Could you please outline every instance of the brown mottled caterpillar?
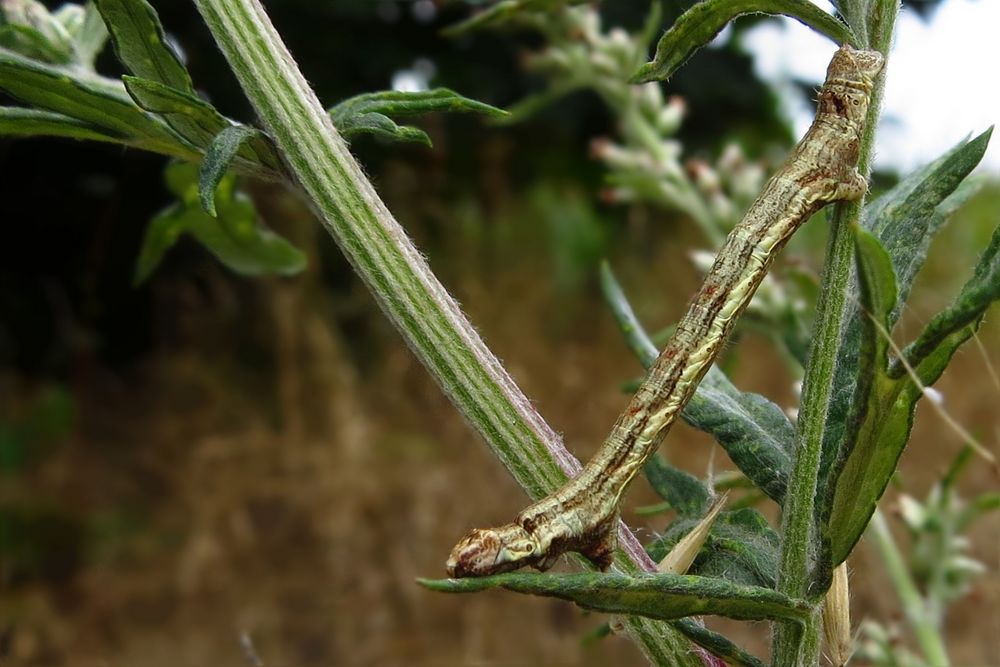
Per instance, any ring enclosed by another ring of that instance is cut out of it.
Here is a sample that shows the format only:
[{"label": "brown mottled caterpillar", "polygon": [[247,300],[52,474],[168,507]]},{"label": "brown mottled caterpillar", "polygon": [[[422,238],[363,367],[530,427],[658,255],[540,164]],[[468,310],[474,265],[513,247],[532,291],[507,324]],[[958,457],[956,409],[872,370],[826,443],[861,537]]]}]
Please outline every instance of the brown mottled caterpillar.
[{"label": "brown mottled caterpillar", "polygon": [[554,493],[523,510],[512,523],[497,528],[472,530],[456,544],[445,566],[450,577],[484,576],[530,566],[545,571],[565,552],[578,551],[603,570],[610,566],[615,548],[619,506],[625,490],[689,400],[766,273],[777,252],[810,216],[832,201],[859,199],[868,186],[856,166],[874,78],[882,70],[883,58],[878,52],[853,49],[843,45],[834,56],[819,94],[818,111],[813,124],[726,239],[702,285],[674,333],[597,454],[578,475]]}]

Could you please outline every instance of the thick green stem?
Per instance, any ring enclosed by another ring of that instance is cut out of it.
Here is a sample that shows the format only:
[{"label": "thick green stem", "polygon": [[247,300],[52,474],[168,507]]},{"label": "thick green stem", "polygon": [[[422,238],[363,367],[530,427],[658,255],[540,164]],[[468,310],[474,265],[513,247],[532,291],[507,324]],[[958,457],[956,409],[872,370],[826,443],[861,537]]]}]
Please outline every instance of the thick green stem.
[{"label": "thick green stem", "polygon": [[891,582],[900,600],[903,612],[921,648],[926,664],[938,667],[948,667],[950,663],[939,629],[933,621],[932,615],[909,573],[907,566],[880,511],[876,510],[869,526],[869,533],[873,538]]},{"label": "thick green stem", "polygon": [[[840,333],[846,316],[854,246],[851,227],[859,221],[864,199],[860,201],[837,204],[831,219],[831,229],[820,290],[812,345],[805,373],[798,423],[795,456],[782,513],[782,548],[777,590],[794,598],[803,599],[809,594],[812,574],[817,568],[814,559],[822,553],[816,532],[815,510],[824,432],[828,410],[834,391],[835,364],[841,343]],[[803,667],[818,664],[822,617],[818,613],[802,627],[780,626],[776,628],[771,663],[776,667]],[[899,0],[875,0],[869,15],[852,16],[856,34],[867,34],[857,28],[866,27],[870,46],[887,56]],[[884,69],[874,85],[865,131],[861,141],[858,169],[865,177],[869,174],[885,74]]]},{"label": "thick green stem", "polygon": [[[533,500],[549,494],[579,469],[579,462],[569,453],[494,357],[382,202],[297,67],[258,0],[194,0],[250,100],[285,159],[290,172],[323,223],[398,330],[465,417],[475,427]],[[680,665],[701,664],[686,639],[664,623],[635,618],[628,625],[648,657],[657,664]],[[620,531],[622,547],[615,564],[626,572],[654,567],[630,531]]]}]

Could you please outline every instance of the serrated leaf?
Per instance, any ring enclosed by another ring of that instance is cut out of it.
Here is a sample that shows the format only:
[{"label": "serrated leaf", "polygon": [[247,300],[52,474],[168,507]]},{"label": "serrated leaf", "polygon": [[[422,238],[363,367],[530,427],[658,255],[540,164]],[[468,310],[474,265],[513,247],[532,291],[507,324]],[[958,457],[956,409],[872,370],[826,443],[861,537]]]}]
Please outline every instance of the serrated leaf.
[{"label": "serrated leaf", "polygon": [[807,0],[705,0],[695,4],[677,19],[673,26],[663,35],[658,44],[654,59],[640,68],[632,78],[633,83],[642,83],[657,80],[667,80],[698,49],[708,43],[731,21],[740,16],[759,13],[788,16],[810,27],[817,32],[828,37],[837,44],[849,44],[856,47],[860,46],[857,39],[846,25]]},{"label": "serrated leaf", "polygon": [[167,252],[183,234],[189,234],[203,245],[231,270],[244,275],[290,275],[300,272],[305,266],[305,255],[283,238],[259,225],[255,209],[249,198],[236,190],[234,176],[223,177],[216,192],[217,218],[210,217],[201,207],[199,197],[197,167],[187,163],[173,163],[168,166],[165,174],[168,187],[180,200],[155,216],[147,230],[136,266],[134,284],[139,284],[148,278]]},{"label": "serrated leaf", "polygon": [[40,136],[61,137],[84,140],[92,140],[116,143],[127,143],[127,138],[113,134],[83,121],[52,112],[21,107],[0,107],[0,136]]},{"label": "serrated leaf", "polygon": [[203,209],[213,217],[216,217],[215,198],[215,191],[226,172],[243,144],[260,132],[256,130],[245,126],[233,125],[222,130],[214,139],[206,152],[201,165],[199,176],[199,186],[200,198]]},{"label": "serrated leaf", "polygon": [[431,145],[430,139],[426,133],[417,128],[397,125],[389,116],[409,116],[435,112],[475,112],[497,117],[505,117],[506,111],[462,96],[448,89],[440,88],[435,90],[413,92],[389,91],[362,94],[343,101],[328,110],[335,127],[346,138],[350,139],[362,134],[370,134],[397,141],[412,141]]},{"label": "serrated leaf", "polygon": [[651,486],[664,500],[668,501],[679,516],[689,518],[702,516],[711,501],[712,495],[709,489],[696,477],[667,463],[662,456],[653,454],[644,466],[644,472]]},{"label": "serrated leaf", "polygon": [[130,73],[137,77],[150,80],[189,95],[196,96],[189,73],[167,41],[163,28],[153,7],[144,0],[95,0],[95,4],[108,28],[117,57]]},{"label": "serrated leaf", "polygon": [[719,579],[686,575],[640,573],[635,575],[581,573],[558,575],[526,573],[509,573],[479,578],[434,580],[418,579],[419,583],[432,590],[451,593],[475,592],[500,587],[516,592],[557,598],[572,601],[582,608],[606,613],[638,615],[661,620],[673,620],[696,615],[715,615],[744,620],[777,619],[800,622],[810,615],[810,607],[807,602],[793,600],[773,590],[760,587],[741,586]]},{"label": "serrated leaf", "polygon": [[[771,498],[780,503],[784,495],[791,463],[791,454],[794,444],[794,428],[780,408],[763,396],[738,390],[718,368],[712,365],[682,412],[682,418],[689,424],[713,436],[743,473]],[[658,356],[657,350],[634,313],[607,263],[601,266],[601,286],[605,297],[630,347],[645,367],[649,368]]]},{"label": "serrated leaf", "polygon": [[695,643],[726,661],[726,664],[736,667],[765,667],[764,663],[755,656],[738,646],[723,635],[710,630],[693,619],[686,618],[677,620],[673,624],[675,628]]},{"label": "serrated leaf", "polygon": [[[134,104],[120,84],[92,76],[76,77],[66,70],[32,60],[6,49],[0,48],[0,89],[25,103],[85,121],[108,132],[141,139],[145,145],[176,144],[175,138],[167,129]],[[150,148],[164,152],[163,148]]]}]

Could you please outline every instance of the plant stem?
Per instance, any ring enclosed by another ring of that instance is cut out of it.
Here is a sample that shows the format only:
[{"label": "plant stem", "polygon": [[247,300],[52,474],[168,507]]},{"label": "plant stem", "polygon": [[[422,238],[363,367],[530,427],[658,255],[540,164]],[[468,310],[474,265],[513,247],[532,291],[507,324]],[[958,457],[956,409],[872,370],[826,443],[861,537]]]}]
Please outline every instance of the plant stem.
[{"label": "plant stem", "polygon": [[[249,99],[286,160],[290,172],[324,225],[419,359],[532,499],[540,499],[557,488],[581,467],[491,353],[378,196],[307,83],[258,0],[194,0]],[[635,618],[628,625],[646,655],[656,664],[701,665],[690,643],[665,623]],[[654,566],[630,531],[620,530],[621,549],[615,562],[622,571],[652,570]]]},{"label": "plant stem", "polygon": [[[864,199],[854,202],[838,203],[831,218],[831,229],[819,294],[813,340],[804,377],[793,466],[782,511],[782,547],[777,589],[791,597],[801,599],[808,595],[816,556],[824,553],[818,542],[815,527],[815,500],[817,496],[823,438],[828,410],[834,391],[835,366],[841,342],[840,334],[847,312],[847,298],[853,261],[853,235],[850,228],[859,221]],[[776,627],[772,652],[774,667],[792,667],[813,665],[818,663],[821,615],[817,613],[802,628],[784,624]],[[847,16],[858,25],[851,24],[857,34],[867,34],[857,28],[870,25],[869,44],[887,57],[899,0],[876,0],[869,16]],[[870,174],[871,159],[885,76],[885,68],[873,86],[868,117],[861,141],[858,169],[866,177]]]},{"label": "plant stem", "polygon": [[873,538],[891,582],[900,600],[903,612],[921,648],[926,664],[938,667],[948,667],[950,663],[941,635],[924,600],[918,590],[897,547],[882,513],[876,509],[869,527],[869,533]]}]

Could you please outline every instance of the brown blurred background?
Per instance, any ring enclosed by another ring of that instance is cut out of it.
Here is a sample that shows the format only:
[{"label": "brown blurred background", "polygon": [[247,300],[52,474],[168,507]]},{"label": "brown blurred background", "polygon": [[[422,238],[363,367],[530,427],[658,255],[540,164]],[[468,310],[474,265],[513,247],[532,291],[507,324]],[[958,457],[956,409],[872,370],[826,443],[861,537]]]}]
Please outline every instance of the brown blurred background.
[{"label": "brown blurred background", "polygon": [[[582,637],[605,620],[562,602],[497,593],[453,597],[427,592],[413,579],[443,575],[443,560],[457,537],[471,526],[507,521],[526,498],[413,357],[325,234],[296,199],[276,188],[253,187],[262,218],[310,254],[307,273],[291,279],[245,279],[230,274],[193,242],[182,242],[146,286],[130,288],[131,271],[146,221],[168,202],[158,157],[59,141],[0,142],[0,453],[0,665],[244,665],[240,633],[248,633],[267,667],[321,665],[642,664],[638,650],[619,637],[583,646]],[[614,131],[596,98],[579,94],[520,127],[489,129],[473,118],[431,117],[421,124],[436,142],[432,150],[359,141],[355,147],[383,197],[539,411],[583,460],[593,452],[626,400],[619,387],[640,373],[596,290],[596,261],[608,256],[643,319],[655,330],[675,320],[699,280],[687,253],[705,244],[689,221],[642,207],[608,206],[597,201],[603,170],[586,158],[588,141]],[[416,52],[434,61],[437,82],[484,101],[507,106],[537,85],[518,66],[530,38],[489,34],[455,44],[436,32],[465,12],[450,4],[428,25],[403,11],[391,22],[368,2],[268,2],[276,22],[325,102],[385,86],[393,72],[411,65]],[[765,88],[750,75],[747,56],[731,46],[712,52],[670,85],[695,108],[681,133],[687,155],[714,155],[727,139],[764,147],[789,141]],[[912,334],[957,291],[997,222],[1000,187],[989,186],[958,214],[940,238],[911,298],[901,335]],[[991,569],[949,616],[947,638],[956,665],[1000,664],[1000,521],[995,515],[976,525],[971,553]],[[1000,329],[994,315],[956,359],[938,386],[953,417],[988,444],[996,444],[1000,391],[985,368],[1000,365]],[[188,55],[195,80],[228,114],[249,119],[242,96],[188,3],[153,3]],[[902,465],[900,486],[921,498],[962,445],[959,437],[923,405]],[[740,388],[762,392],[783,406],[795,405],[792,380],[768,342],[749,334],[731,348],[726,363]],[[862,543],[852,560],[855,619],[896,620],[901,610],[875,554]],[[662,448],[669,461],[700,476],[733,467],[707,437],[681,425]],[[788,252],[818,272],[825,229],[817,218]],[[710,621],[756,651],[765,646],[766,626]],[[977,462],[961,484],[966,495],[998,486],[994,473]],[[646,9],[643,2],[622,2],[610,19],[636,26]],[[627,514],[625,519],[647,540],[666,520]],[[761,130],[754,136],[719,135],[736,118]],[[631,508],[656,501],[641,481],[626,501]],[[707,90],[697,64],[728,75]],[[733,93],[724,105],[709,97]]]}]

